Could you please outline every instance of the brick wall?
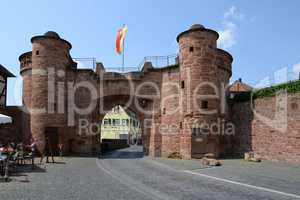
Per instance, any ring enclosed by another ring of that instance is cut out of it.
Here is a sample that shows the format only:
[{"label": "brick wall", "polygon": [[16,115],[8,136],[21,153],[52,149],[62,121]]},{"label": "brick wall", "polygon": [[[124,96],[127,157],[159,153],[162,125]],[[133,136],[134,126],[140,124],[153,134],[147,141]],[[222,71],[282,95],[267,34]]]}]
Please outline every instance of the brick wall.
[{"label": "brick wall", "polygon": [[267,160],[280,161],[284,161],[296,163],[300,163],[300,97],[300,93],[287,95],[287,98],[283,95],[276,97],[263,98],[255,100],[254,104],[255,112],[252,112],[249,102],[237,103],[232,106],[232,119],[236,127],[236,134],[234,148],[234,152],[241,153],[252,150],[258,155]]},{"label": "brick wall", "polygon": [[159,132],[162,136],[162,144],[161,153],[163,157],[167,157],[171,154],[176,152],[179,153],[180,151],[180,129],[179,125],[181,120],[181,113],[179,109],[180,104],[179,99],[180,95],[179,76],[179,70],[176,66],[176,68],[171,68],[165,69],[162,73],[161,100],[162,98],[161,105],[161,121],[160,125]]},{"label": "brick wall", "polygon": [[3,108],[0,108],[0,113],[8,116],[12,117],[12,123],[4,124],[0,124],[0,142],[4,144],[8,142],[13,142],[17,143],[18,142],[22,142],[23,138],[23,130],[22,132],[23,126],[23,117],[22,112],[20,108],[16,106],[7,106]]}]

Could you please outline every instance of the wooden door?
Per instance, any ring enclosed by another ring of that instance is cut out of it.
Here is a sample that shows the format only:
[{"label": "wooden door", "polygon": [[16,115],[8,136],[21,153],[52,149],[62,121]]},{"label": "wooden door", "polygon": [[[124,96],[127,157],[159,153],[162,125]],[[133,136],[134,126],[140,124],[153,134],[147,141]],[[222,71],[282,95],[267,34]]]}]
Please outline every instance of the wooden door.
[{"label": "wooden door", "polygon": [[[51,148],[54,155],[58,155],[59,153],[58,147],[59,141],[58,128],[56,127],[46,127],[45,130],[45,135],[46,139],[48,136],[49,148]],[[47,145],[47,142],[46,143]]]}]

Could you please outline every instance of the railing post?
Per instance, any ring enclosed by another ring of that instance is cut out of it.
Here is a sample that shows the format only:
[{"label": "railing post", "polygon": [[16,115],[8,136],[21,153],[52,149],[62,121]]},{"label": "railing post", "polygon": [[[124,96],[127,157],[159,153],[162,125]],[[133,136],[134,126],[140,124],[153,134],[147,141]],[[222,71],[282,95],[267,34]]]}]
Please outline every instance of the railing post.
[{"label": "railing post", "polygon": [[167,56],[167,66],[169,66],[169,56]]}]

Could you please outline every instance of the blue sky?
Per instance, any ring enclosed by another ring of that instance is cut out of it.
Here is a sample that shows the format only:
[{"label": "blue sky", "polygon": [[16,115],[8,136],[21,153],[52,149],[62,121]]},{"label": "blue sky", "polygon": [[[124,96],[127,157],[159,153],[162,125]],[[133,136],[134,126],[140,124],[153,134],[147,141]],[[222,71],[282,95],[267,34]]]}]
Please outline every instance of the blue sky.
[{"label": "blue sky", "polygon": [[[1,9],[0,16],[1,29],[0,36],[0,63],[19,76],[19,68],[18,57],[21,53],[31,50],[30,38],[35,35],[42,34],[49,30],[57,31],[61,36],[71,42],[73,46],[71,53],[73,57],[95,57],[107,67],[121,67],[121,58],[115,52],[115,40],[116,32],[122,24],[127,24],[129,29],[126,40],[126,67],[136,67],[140,63],[144,56],[157,55],[165,55],[177,53],[178,49],[175,37],[194,23],[200,23],[207,27],[218,31],[221,35],[219,46],[230,52],[234,57],[232,81],[241,77],[246,82],[255,86],[260,82],[266,82],[266,77],[271,76],[277,71],[285,67],[291,72],[300,70],[300,47],[299,43],[300,29],[300,1],[294,0],[284,2],[279,0],[243,1],[229,1],[212,0],[208,1],[192,0],[165,1],[161,0],[150,0],[146,1],[136,0],[125,1],[121,0],[100,1],[84,0],[51,0],[37,1],[29,0],[23,1],[9,0],[0,2]],[[21,104],[20,79],[9,80],[8,105]]]}]

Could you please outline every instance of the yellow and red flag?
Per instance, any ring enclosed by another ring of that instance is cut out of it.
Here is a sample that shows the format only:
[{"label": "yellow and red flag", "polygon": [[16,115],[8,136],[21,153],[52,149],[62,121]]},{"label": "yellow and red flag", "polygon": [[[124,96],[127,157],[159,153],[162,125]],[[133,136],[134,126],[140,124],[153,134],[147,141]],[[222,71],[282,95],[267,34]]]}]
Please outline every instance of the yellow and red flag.
[{"label": "yellow and red flag", "polygon": [[123,49],[123,45],[126,33],[128,30],[127,26],[124,25],[121,29],[119,29],[117,34],[116,41],[116,51],[118,54],[122,54]]}]

